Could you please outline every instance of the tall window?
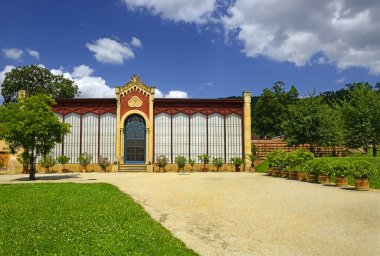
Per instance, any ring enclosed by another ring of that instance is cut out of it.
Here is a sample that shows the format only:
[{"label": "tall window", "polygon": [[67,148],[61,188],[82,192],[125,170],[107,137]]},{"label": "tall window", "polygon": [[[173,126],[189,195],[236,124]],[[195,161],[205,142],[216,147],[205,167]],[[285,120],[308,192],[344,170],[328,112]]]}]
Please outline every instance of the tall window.
[{"label": "tall window", "polygon": [[226,148],[227,162],[229,162],[230,158],[235,157],[242,157],[242,122],[241,117],[235,114],[231,114],[231,115],[226,116]]},{"label": "tall window", "polygon": [[192,160],[196,160],[196,162],[199,162],[198,157],[199,155],[206,154],[207,150],[207,131],[206,126],[207,118],[204,114],[197,113],[190,116],[190,157]]},{"label": "tall window", "polygon": [[98,153],[98,124],[99,120],[97,115],[92,113],[88,113],[82,116],[82,153],[86,152],[90,154],[92,157],[92,163],[97,163]]},{"label": "tall window", "polygon": [[173,163],[175,158],[180,155],[185,156],[187,159],[189,155],[189,116],[185,114],[181,113],[177,113],[179,114],[173,115],[172,125],[173,129],[172,136],[173,142],[173,157],[172,162],[173,160]]},{"label": "tall window", "polygon": [[224,157],[224,118],[222,115],[218,114],[213,114],[209,116],[208,121],[208,140],[209,154],[211,158],[218,157]]},{"label": "tall window", "polygon": [[71,132],[64,137],[64,155],[70,157],[70,163],[78,163],[77,158],[79,157],[80,151],[80,115],[73,113],[71,113],[65,116],[65,123],[67,123],[71,125]]},{"label": "tall window", "polygon": [[100,116],[100,156],[107,157],[108,159],[111,163],[117,159],[115,159],[116,151],[116,116],[110,113],[106,113]]},{"label": "tall window", "polygon": [[171,162],[171,116],[167,114],[163,113],[161,113],[154,116],[154,133],[155,155],[154,160],[156,160],[159,155],[165,155]]}]

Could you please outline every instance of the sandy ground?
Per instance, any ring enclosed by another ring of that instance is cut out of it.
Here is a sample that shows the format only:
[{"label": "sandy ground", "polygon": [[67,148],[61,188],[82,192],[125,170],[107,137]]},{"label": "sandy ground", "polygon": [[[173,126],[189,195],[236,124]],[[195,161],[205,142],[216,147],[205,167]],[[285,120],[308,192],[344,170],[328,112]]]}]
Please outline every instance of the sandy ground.
[{"label": "sandy ground", "polygon": [[[380,190],[361,192],[350,189],[340,189],[333,186],[326,186],[271,177],[257,173],[193,173],[189,174],[167,173],[88,173],[84,174],[55,174],[37,175],[38,182],[107,182],[115,185],[131,196],[147,210],[153,218],[160,222],[176,236],[201,255],[380,255]],[[26,183],[27,175],[0,175],[0,183]]]}]

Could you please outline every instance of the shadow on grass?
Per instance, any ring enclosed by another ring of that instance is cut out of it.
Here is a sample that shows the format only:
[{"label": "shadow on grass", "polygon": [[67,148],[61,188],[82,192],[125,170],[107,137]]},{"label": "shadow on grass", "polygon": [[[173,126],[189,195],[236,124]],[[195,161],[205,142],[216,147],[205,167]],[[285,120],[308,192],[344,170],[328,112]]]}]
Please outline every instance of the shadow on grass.
[{"label": "shadow on grass", "polygon": [[[53,174],[46,174],[44,175],[36,175],[36,180],[58,180],[69,179],[78,178],[79,176],[79,174],[65,174],[61,175]],[[12,180],[13,181],[32,181],[30,180],[29,179],[29,175],[28,177],[24,177]]]}]

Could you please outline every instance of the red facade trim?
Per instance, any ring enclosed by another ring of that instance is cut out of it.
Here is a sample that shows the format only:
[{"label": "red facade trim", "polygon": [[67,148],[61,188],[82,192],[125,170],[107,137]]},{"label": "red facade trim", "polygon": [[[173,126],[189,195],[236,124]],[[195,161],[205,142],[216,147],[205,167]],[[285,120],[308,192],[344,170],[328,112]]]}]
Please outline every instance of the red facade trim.
[{"label": "red facade trim", "polygon": [[110,113],[116,115],[116,107],[117,109],[116,99],[88,99],[77,98],[73,99],[58,99],[56,105],[52,106],[52,109],[54,112],[64,116],[68,114],[73,113],[80,115],[83,115],[89,113],[93,113],[97,115],[101,115],[106,113]]}]

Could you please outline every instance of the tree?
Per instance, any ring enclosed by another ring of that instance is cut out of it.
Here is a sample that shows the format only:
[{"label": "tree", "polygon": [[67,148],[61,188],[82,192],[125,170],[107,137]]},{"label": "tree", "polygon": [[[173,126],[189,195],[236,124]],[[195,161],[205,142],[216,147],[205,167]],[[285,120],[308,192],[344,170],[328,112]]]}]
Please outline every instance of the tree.
[{"label": "tree", "polygon": [[11,153],[14,154],[20,150],[24,150],[24,154],[28,155],[30,168],[30,173],[29,180],[35,180],[35,157],[47,155],[54,148],[55,144],[61,142],[63,135],[69,133],[70,127],[68,124],[62,124],[52,111],[50,106],[56,102],[50,97],[46,95],[39,94],[22,100],[20,102],[10,103],[0,107],[0,138],[8,143]]},{"label": "tree", "polygon": [[254,131],[259,135],[263,137],[268,136],[274,136],[283,135],[283,130],[282,123],[288,119],[289,112],[288,111],[288,106],[292,103],[296,101],[298,97],[298,93],[296,88],[293,85],[287,93],[285,90],[285,85],[282,81],[277,81],[274,85],[271,90],[266,88],[260,96],[257,102],[253,113],[255,122],[254,123]]},{"label": "tree", "polygon": [[12,69],[10,72],[6,73],[2,86],[1,93],[3,95],[5,103],[14,102],[16,101],[19,90],[26,90],[29,97],[37,94],[46,94],[54,98],[72,98],[79,95],[78,86],[71,80],[65,78],[61,75],[54,75],[48,70],[44,68],[32,65]]},{"label": "tree", "polygon": [[373,148],[373,155],[376,156],[377,152],[377,146],[380,142],[380,96],[378,91],[373,90],[371,86],[367,83],[358,83],[352,84],[348,93],[348,97],[346,101],[342,102],[341,111],[345,127],[345,142],[348,147],[363,147],[366,153],[372,144]]},{"label": "tree", "polygon": [[291,145],[309,144],[311,152],[315,152],[315,146],[334,146],[341,145],[342,141],[342,127],[338,112],[327,105],[321,97],[310,96],[310,97],[301,99],[294,104],[290,105],[289,110],[289,118],[283,124],[285,140]]}]

